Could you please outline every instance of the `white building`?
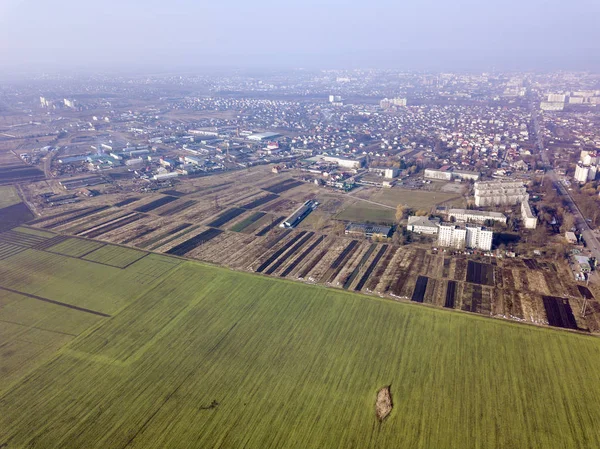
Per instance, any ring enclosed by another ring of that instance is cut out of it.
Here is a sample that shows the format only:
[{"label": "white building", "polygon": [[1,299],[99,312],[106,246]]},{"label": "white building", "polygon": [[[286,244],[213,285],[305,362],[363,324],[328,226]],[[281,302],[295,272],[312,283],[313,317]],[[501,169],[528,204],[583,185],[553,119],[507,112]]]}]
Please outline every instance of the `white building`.
[{"label": "white building", "polygon": [[450,181],[452,178],[452,172],[446,170],[432,169],[428,168],[424,170],[424,177],[426,178],[444,180]]},{"label": "white building", "polygon": [[444,223],[439,226],[438,243],[440,246],[451,247],[459,249],[464,248],[473,248],[488,251],[492,249],[493,232],[483,227],[470,224],[460,224]]},{"label": "white building", "polygon": [[507,222],[507,218],[504,214],[497,212],[491,212],[474,210],[462,209],[449,209],[447,212],[448,218],[454,217],[456,221],[474,223],[480,223],[482,224],[489,220],[506,224]]},{"label": "white building", "polygon": [[527,229],[535,229],[537,226],[537,217],[533,213],[529,204],[528,200],[526,200],[521,203],[521,209],[522,219],[524,224]]},{"label": "white building", "polygon": [[564,103],[554,102],[541,102],[540,104],[540,108],[541,110],[550,111],[562,111],[564,108]]},{"label": "white building", "polygon": [[65,107],[74,108],[75,108],[75,100],[65,99],[64,98],[63,102],[65,106]]},{"label": "white building", "polygon": [[340,167],[349,168],[359,168],[363,166],[366,157],[363,156],[355,158],[351,158],[335,156],[323,156],[322,158],[324,161],[338,164]]},{"label": "white building", "polygon": [[566,99],[566,95],[564,94],[549,94],[547,97],[547,101],[553,103],[565,103]]},{"label": "white building", "polygon": [[574,179],[580,183],[584,183],[595,180],[597,173],[597,165],[585,165],[580,161],[577,165],[575,170]]},{"label": "white building", "polygon": [[432,235],[438,234],[439,226],[439,219],[431,219],[431,221],[428,217],[420,216],[409,216],[408,219],[407,231],[423,234]]},{"label": "white building", "polygon": [[515,205],[529,198],[523,182],[515,181],[487,181],[483,182],[476,182],[474,186],[475,188],[475,204],[479,207],[501,205]]}]

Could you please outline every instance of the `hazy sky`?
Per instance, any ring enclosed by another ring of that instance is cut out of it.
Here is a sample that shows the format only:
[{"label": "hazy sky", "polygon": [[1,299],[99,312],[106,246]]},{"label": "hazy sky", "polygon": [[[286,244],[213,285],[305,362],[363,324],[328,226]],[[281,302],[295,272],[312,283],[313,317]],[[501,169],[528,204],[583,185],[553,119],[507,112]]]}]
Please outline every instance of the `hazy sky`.
[{"label": "hazy sky", "polygon": [[161,70],[226,66],[343,68],[374,67],[409,69],[519,69],[542,68],[586,69],[600,68],[600,0],[317,0],[52,0],[0,0],[0,59],[2,67],[67,68],[152,68]]}]

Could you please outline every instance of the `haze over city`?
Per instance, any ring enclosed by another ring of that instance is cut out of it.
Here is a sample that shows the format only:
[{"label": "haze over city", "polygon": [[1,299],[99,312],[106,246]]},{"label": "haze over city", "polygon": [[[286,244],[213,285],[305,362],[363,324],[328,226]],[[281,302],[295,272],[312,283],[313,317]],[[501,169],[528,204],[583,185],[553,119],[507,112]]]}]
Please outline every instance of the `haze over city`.
[{"label": "haze over city", "polygon": [[0,54],[2,69],[103,70],[149,69],[161,71],[223,67],[249,68],[387,68],[441,70],[501,70],[562,69],[585,70],[599,67],[600,29],[589,19],[600,14],[600,2],[593,0],[577,0],[566,3],[558,0],[509,0],[501,2],[427,0],[404,2],[381,0],[367,2],[338,0],[246,1],[139,0],[88,2],[73,0],[0,0]]}]

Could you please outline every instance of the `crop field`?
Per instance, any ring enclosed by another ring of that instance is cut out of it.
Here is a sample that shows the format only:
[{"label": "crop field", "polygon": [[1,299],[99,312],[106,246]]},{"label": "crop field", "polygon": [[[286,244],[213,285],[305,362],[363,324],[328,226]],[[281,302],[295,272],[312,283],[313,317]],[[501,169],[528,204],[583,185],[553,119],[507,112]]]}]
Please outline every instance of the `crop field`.
[{"label": "crop field", "polygon": [[400,204],[406,205],[411,208],[429,210],[436,205],[448,202],[453,204],[457,207],[463,203],[464,199],[459,195],[451,193],[445,193],[438,191],[430,191],[403,189],[396,187],[389,189],[380,189],[368,198],[373,201],[395,207]]},{"label": "crop field", "polygon": [[[387,300],[223,269],[152,253],[123,269],[26,247],[20,252],[0,261],[0,447],[171,448],[190,447],[303,448],[395,447],[461,449],[465,448],[596,449],[600,444],[600,431],[595,420],[600,413],[600,339]],[[405,272],[411,255],[360,245],[352,259],[354,268],[364,261],[360,273],[378,253],[397,262]],[[389,384],[394,408],[381,424],[374,413],[377,390]],[[442,274],[444,260],[418,253],[419,266]],[[425,299],[437,279],[428,277],[428,282],[415,280]],[[490,286],[467,283],[483,290]]]},{"label": "crop field", "polygon": [[13,186],[0,186],[0,209],[22,202],[16,190]]}]

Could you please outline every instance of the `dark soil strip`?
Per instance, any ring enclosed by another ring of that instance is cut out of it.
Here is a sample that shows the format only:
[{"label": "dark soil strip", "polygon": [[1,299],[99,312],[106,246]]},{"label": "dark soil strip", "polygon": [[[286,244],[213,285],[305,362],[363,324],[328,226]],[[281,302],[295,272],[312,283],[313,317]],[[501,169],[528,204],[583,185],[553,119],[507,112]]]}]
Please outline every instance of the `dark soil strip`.
[{"label": "dark soil strip", "polygon": [[219,227],[232,220],[236,217],[240,215],[246,211],[240,208],[231,208],[218,216],[218,218],[209,223],[207,226],[214,227]]},{"label": "dark soil strip", "polygon": [[124,245],[129,243],[137,239],[147,235],[157,230],[159,228],[149,228],[132,237],[129,238],[120,243]]},{"label": "dark soil strip", "polygon": [[26,293],[4,287],[0,287],[0,289],[35,299],[60,306],[66,307],[71,309],[96,315],[104,317],[110,317],[110,315],[100,312],[92,310],[61,302]]},{"label": "dark soil strip", "polygon": [[117,203],[114,206],[118,207],[122,207],[137,201],[141,198],[137,197],[131,197],[133,198],[128,198]]},{"label": "dark soil strip", "polygon": [[443,264],[443,268],[442,277],[445,278],[449,277],[449,272],[451,259],[447,258],[444,258]]},{"label": "dark soil strip", "polygon": [[369,278],[365,286],[369,290],[373,291],[377,286],[381,278],[389,266],[397,251],[397,248],[392,247],[392,248],[385,256],[382,261],[377,267],[373,275],[369,277]]},{"label": "dark soil strip", "polygon": [[151,245],[159,241],[168,236],[179,232],[191,226],[192,225],[188,223],[184,223],[166,232],[160,234],[136,246],[140,248],[146,248]]},{"label": "dark soil strip", "polygon": [[288,276],[315,248],[324,240],[326,236],[320,236],[316,241],[311,244],[308,248],[293,261],[280,275],[282,277]]},{"label": "dark soil strip", "polygon": [[74,215],[68,218],[63,220],[59,220],[59,221],[49,225],[43,226],[44,228],[51,229],[55,228],[62,225],[96,213],[100,212],[109,208],[110,206],[105,205],[97,208],[90,209],[86,211],[79,214]]},{"label": "dark soil strip", "polygon": [[256,269],[256,272],[262,273],[269,265],[279,257],[288,249],[290,245],[293,245],[301,238],[306,234],[306,231],[302,231],[295,236],[285,245],[276,251]]},{"label": "dark soil strip", "polygon": [[84,207],[82,208],[73,209],[65,211],[64,211],[60,213],[42,217],[31,221],[27,224],[32,225],[42,223],[42,222],[57,218],[74,213],[83,211],[88,210],[91,208],[89,207]]},{"label": "dark soil strip", "polygon": [[193,200],[188,200],[165,211],[159,214],[161,216],[170,216],[183,211],[184,210],[196,204],[197,202]]},{"label": "dark soil strip", "polygon": [[285,219],[285,215],[280,217],[276,218],[272,223],[266,226],[257,233],[256,236],[263,236],[265,235]]},{"label": "dark soil strip", "polygon": [[182,232],[171,237],[164,241],[158,241],[149,248],[150,250],[154,250],[159,247],[167,244],[189,233],[194,231],[200,227],[199,225],[195,225],[197,226],[192,226],[187,228]]},{"label": "dark soil strip", "polygon": [[549,324],[552,326],[571,329],[578,329],[577,324],[575,319],[568,299],[549,296],[543,296],[543,302]]},{"label": "dark soil strip", "polygon": [[590,290],[585,286],[579,285],[577,285],[579,292],[583,298],[588,299],[594,299],[594,297]]},{"label": "dark soil strip", "polygon": [[27,248],[26,247],[16,246],[12,246],[11,244],[11,247],[5,248],[0,253],[0,260],[5,260],[15,255],[27,250]]},{"label": "dark soil strip", "polygon": [[23,246],[32,247],[47,240],[47,238],[23,233],[20,233],[10,230],[0,234],[0,242],[3,242]]},{"label": "dark soil strip", "polygon": [[271,274],[278,269],[281,265],[287,261],[289,257],[298,251],[314,234],[314,232],[308,232],[304,237],[295,244],[272,265],[265,273],[267,274]]},{"label": "dark soil strip", "polygon": [[383,245],[359,281],[354,290],[357,291],[361,291],[368,279],[371,274],[379,262],[389,245]]},{"label": "dark soil strip", "polygon": [[307,265],[298,276],[300,278],[305,278],[315,267],[323,258],[326,254],[328,250],[329,249],[324,249],[309,263]]},{"label": "dark soil strip", "polygon": [[428,277],[424,276],[418,276],[416,284],[412,296],[411,301],[422,303],[424,301],[424,297],[428,281]]},{"label": "dark soil strip", "polygon": [[467,282],[476,283],[476,284],[493,286],[494,283],[493,278],[493,271],[494,269],[492,265],[477,262],[469,260],[467,267]]},{"label": "dark soil strip", "polygon": [[134,209],[135,211],[145,213],[156,209],[162,206],[174,201],[178,199],[177,197],[169,196],[164,196],[158,199]]},{"label": "dark soil strip", "polygon": [[240,232],[242,231],[253,223],[257,221],[267,214],[263,212],[257,212],[240,222],[230,228],[230,230],[236,232]]},{"label": "dark soil strip", "polygon": [[448,281],[447,286],[445,302],[444,307],[449,308],[454,308],[455,304],[456,282],[457,281]]},{"label": "dark soil strip", "polygon": [[289,179],[273,185],[262,189],[275,194],[278,194],[299,186],[304,183],[300,181],[296,181],[292,179]]},{"label": "dark soil strip", "polygon": [[0,232],[20,225],[28,222],[35,218],[34,214],[33,214],[25,203],[18,203],[1,209],[0,210]]},{"label": "dark soil strip", "polygon": [[343,286],[344,289],[348,289],[354,280],[357,276],[362,267],[374,251],[377,245],[375,244],[371,244],[367,251],[363,256],[351,274],[344,283]]},{"label": "dark soil strip", "polygon": [[127,225],[136,221],[144,217],[144,215],[136,214],[136,215],[126,218],[117,221],[111,224],[102,226],[99,228],[86,234],[85,238],[94,238],[123,226]]},{"label": "dark soil strip", "polygon": [[175,190],[166,190],[162,191],[162,193],[167,195],[179,197],[186,195],[186,193]]},{"label": "dark soil strip", "polygon": [[276,194],[269,194],[261,198],[259,198],[253,201],[239,207],[241,207],[247,209],[253,209],[274,200],[275,199],[280,197]]},{"label": "dark soil strip", "polygon": [[288,229],[278,234],[274,237],[268,241],[264,245],[266,249],[269,249],[273,247],[280,241],[292,232],[292,231]]},{"label": "dark soil strip", "polygon": [[354,240],[352,240],[340,254],[334,261],[331,265],[330,268],[334,268],[334,269],[340,266],[344,260],[345,260],[352,249],[358,245],[358,241]]},{"label": "dark soil strip", "polygon": [[166,252],[168,254],[179,256],[183,256],[197,247],[203,244],[224,232],[218,229],[211,228],[185,241]]},{"label": "dark soil strip", "polygon": [[331,266],[327,273],[327,274],[333,271],[328,278],[328,282],[331,282],[335,279],[342,269],[347,261],[351,258],[353,254],[359,246],[359,241],[353,240],[342,252],[334,262]]},{"label": "dark soil strip", "polygon": [[482,297],[482,286],[480,285],[475,285],[474,287],[473,285],[472,299],[471,304],[470,311],[473,312],[479,313],[481,311]]}]

